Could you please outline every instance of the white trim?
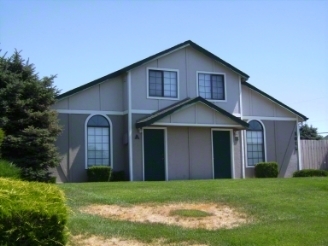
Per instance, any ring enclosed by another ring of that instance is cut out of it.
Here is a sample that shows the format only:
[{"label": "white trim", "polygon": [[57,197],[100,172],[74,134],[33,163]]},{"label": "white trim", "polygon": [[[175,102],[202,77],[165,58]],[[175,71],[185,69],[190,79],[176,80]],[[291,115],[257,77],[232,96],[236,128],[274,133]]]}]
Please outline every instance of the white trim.
[{"label": "white trim", "polygon": [[211,99],[203,98],[211,102],[227,102],[227,91],[226,74],[224,73],[215,72],[201,71],[196,71],[196,88],[197,96],[199,96],[199,86],[198,75],[200,74],[204,74],[219,75],[223,75],[224,79],[224,95],[225,99],[223,100]]},{"label": "white trim", "polygon": [[128,140],[129,158],[129,167],[130,181],[133,181],[133,150],[132,133],[133,129],[132,128],[132,118],[131,107],[132,109],[131,102],[132,101],[131,94],[131,71],[128,71],[128,111]]},{"label": "white trim", "polygon": [[[178,69],[164,68],[151,67],[147,67],[146,81],[147,81],[147,99],[153,99],[170,100],[179,100],[179,71]],[[177,74],[177,96],[176,98],[168,97],[158,97],[150,96],[149,93],[149,70],[156,70],[161,71],[176,72]]]},{"label": "white trim", "polygon": [[245,179],[245,142],[244,144],[245,138],[245,132],[246,132],[245,130],[241,130],[240,132],[241,140],[240,139],[241,143],[241,147],[242,163],[242,178]]},{"label": "white trim", "polygon": [[132,109],[131,112],[135,114],[151,114],[157,111],[155,110],[146,110]]},{"label": "white trim", "polygon": [[281,121],[294,121],[296,120],[295,117],[275,117],[259,116],[242,116],[243,121],[244,120],[249,120],[247,121],[254,120],[260,120],[258,121],[264,120]]},{"label": "white trim", "polygon": [[145,162],[144,155],[144,130],[147,129],[160,129],[164,130],[164,141],[165,161],[165,181],[168,181],[168,149],[167,132],[167,128],[165,127],[143,127],[142,130],[142,161],[143,177],[143,181],[145,181],[145,165],[144,160]]},{"label": "white trim", "polygon": [[110,111],[92,110],[82,110],[64,109],[52,109],[58,112],[56,113],[69,114],[98,114],[115,115],[122,115],[125,113],[122,111]]},{"label": "white trim", "polygon": [[298,169],[301,170],[303,169],[302,151],[301,149],[300,140],[300,131],[298,123],[298,121],[296,121],[296,125],[297,137],[297,145],[298,151],[297,149],[298,157]]},{"label": "white trim", "polygon": [[211,131],[211,136],[212,160],[212,178],[215,179],[214,164],[214,151],[213,136],[213,132],[216,131],[229,131],[230,133],[230,146],[231,164],[231,175],[232,179],[235,179],[235,171],[234,154],[233,135],[233,131],[232,129],[228,129],[212,128]]},{"label": "white trim", "polygon": [[160,126],[182,126],[199,127],[216,127],[233,128],[241,128],[241,126],[239,125],[233,125],[215,124],[203,124],[185,123],[173,123],[157,122],[156,124],[156,122],[151,125]]},{"label": "white trim", "polygon": [[90,118],[96,115],[99,115],[104,117],[108,120],[110,127],[110,148],[110,165],[112,169],[114,168],[113,161],[113,127],[112,123],[110,119],[107,115],[103,114],[90,114],[85,121],[85,125],[84,129],[85,133],[85,169],[89,168],[88,167],[88,162],[87,164],[88,156],[88,143],[87,139],[88,139],[87,125]]},{"label": "white trim", "polygon": [[[267,160],[267,155],[266,138],[266,129],[264,124],[261,120],[257,119],[250,119],[246,122],[248,123],[253,120],[257,121],[262,125],[263,131],[263,138],[264,144],[263,142],[264,150],[264,162],[268,161]],[[245,149],[245,156],[246,164],[246,168],[254,168],[254,166],[250,166],[248,165],[247,148],[247,134],[246,136],[247,131],[246,129],[245,134],[245,142],[246,140]]]}]

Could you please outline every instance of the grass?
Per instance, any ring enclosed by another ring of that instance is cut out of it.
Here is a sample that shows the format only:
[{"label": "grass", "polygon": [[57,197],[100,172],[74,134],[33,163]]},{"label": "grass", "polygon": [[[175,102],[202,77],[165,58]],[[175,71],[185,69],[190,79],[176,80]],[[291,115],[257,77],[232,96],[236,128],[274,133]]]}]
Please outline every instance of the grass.
[{"label": "grass", "polygon": [[191,217],[205,217],[210,216],[213,214],[204,211],[193,209],[175,209],[177,210],[172,210],[170,213],[171,216]]},{"label": "grass", "polygon": [[[161,238],[166,239],[170,243],[192,242],[209,245],[284,245],[288,246],[297,245],[328,245],[327,223],[328,219],[328,178],[292,178],[290,179],[265,179],[186,181],[154,182],[87,183],[58,185],[66,192],[68,204],[72,211],[70,217],[68,227],[73,235],[83,234],[92,235],[97,235],[108,238],[113,237],[128,238],[148,242]],[[231,206],[238,210],[247,214],[249,218],[253,218],[254,222],[231,229],[223,229],[212,231],[201,229],[189,229],[161,224],[147,224],[113,220],[79,212],[79,207],[94,204],[115,204],[125,206],[143,203],[168,203],[170,202],[206,202],[217,203]]]}]

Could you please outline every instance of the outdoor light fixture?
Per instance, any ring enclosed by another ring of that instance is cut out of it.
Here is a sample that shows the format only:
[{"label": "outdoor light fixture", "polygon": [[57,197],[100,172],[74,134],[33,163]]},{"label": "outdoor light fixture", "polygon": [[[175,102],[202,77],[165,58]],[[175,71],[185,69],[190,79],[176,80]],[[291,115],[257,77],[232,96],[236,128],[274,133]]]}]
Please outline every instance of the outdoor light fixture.
[{"label": "outdoor light fixture", "polygon": [[239,140],[238,130],[237,132],[235,129],[234,134],[234,140],[237,141]]}]

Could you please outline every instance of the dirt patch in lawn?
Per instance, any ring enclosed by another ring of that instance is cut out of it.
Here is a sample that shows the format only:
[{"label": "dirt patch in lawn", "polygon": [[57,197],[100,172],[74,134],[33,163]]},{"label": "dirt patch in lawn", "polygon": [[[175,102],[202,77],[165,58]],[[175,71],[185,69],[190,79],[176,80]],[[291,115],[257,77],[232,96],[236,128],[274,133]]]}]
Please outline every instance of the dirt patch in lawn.
[{"label": "dirt patch in lawn", "polygon": [[[198,203],[194,204],[186,203],[175,203],[171,204],[141,204],[132,206],[124,207],[116,205],[92,205],[81,208],[81,212],[98,215],[109,218],[120,220],[126,220],[134,222],[149,223],[160,223],[179,226],[187,228],[201,228],[209,230],[214,230],[222,228],[232,228],[247,222],[246,215],[236,211],[228,206],[211,203]],[[175,215],[171,212],[177,210],[197,210],[208,213],[210,216],[200,217],[190,217]]]},{"label": "dirt patch in lawn", "polygon": [[125,239],[116,237],[108,238],[104,238],[99,236],[91,235],[93,236],[79,235],[75,235],[77,236],[72,236],[71,241],[71,246],[75,245],[82,246],[90,246],[88,245],[97,246],[150,246],[161,246],[159,245],[176,246],[206,246],[208,245],[200,244],[193,244],[189,242],[179,242],[178,244],[172,243],[165,243],[165,240],[161,239],[158,239],[153,241],[149,243],[145,243],[135,240]]}]

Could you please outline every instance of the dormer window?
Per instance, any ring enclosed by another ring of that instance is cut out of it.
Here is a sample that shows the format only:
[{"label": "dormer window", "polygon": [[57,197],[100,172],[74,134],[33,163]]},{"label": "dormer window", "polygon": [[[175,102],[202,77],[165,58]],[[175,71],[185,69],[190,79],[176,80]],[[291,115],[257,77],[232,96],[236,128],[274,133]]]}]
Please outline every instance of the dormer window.
[{"label": "dormer window", "polygon": [[149,97],[160,98],[168,98],[177,99],[178,97],[178,72],[175,70],[168,70],[152,69],[148,69],[148,95]]},{"label": "dormer window", "polygon": [[221,101],[225,101],[226,99],[225,86],[225,76],[222,74],[216,74],[201,72],[197,72],[198,78],[198,95],[206,99],[213,100]]}]

